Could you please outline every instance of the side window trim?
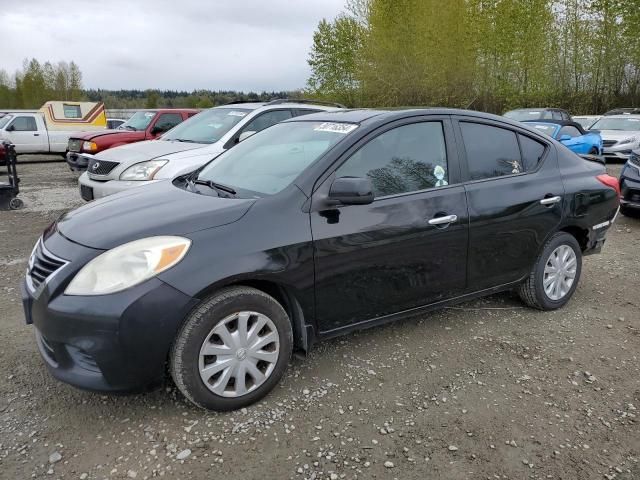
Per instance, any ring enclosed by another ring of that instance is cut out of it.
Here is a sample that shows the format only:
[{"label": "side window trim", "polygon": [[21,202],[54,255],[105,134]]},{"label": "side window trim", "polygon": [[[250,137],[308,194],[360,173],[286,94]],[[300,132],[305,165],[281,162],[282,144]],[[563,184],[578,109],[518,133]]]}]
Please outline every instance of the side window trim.
[{"label": "side window trim", "polygon": [[[454,116],[452,119],[456,141],[458,147],[461,176],[460,183],[467,184],[492,181],[525,175],[534,174],[540,171],[549,156],[550,147],[549,143],[538,138],[533,137],[530,133],[513,127],[509,125],[505,125],[489,120],[474,117]],[[544,145],[545,149],[544,153],[536,169],[524,172],[474,180],[470,178],[468,167],[468,161],[466,149],[464,144],[460,127],[460,122],[469,122],[482,124],[512,131],[516,136],[521,157],[522,157],[522,148],[520,144],[519,135],[525,136]]]},{"label": "side window trim", "polygon": [[343,153],[319,176],[314,185],[313,194],[327,184],[332,182],[335,177],[335,172],[356,152],[378,136],[386,132],[405,125],[428,122],[441,122],[443,130],[448,167],[448,185],[376,197],[374,202],[397,197],[416,195],[435,190],[443,190],[460,186],[463,182],[456,140],[450,115],[420,115],[389,122],[369,132]]}]

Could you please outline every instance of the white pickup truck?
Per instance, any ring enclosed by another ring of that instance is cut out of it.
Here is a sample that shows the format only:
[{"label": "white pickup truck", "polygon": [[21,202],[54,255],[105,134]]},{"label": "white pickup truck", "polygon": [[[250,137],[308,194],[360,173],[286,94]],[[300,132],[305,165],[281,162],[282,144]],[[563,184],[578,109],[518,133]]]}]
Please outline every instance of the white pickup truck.
[{"label": "white pickup truck", "polygon": [[65,154],[67,149],[68,141],[71,136],[77,136],[79,131],[59,130],[48,130],[43,117],[42,113],[10,113],[0,117],[0,143],[3,141],[8,141],[14,144],[17,154],[32,153],[37,154],[58,153]]},{"label": "white pickup truck", "polygon": [[87,130],[106,130],[106,118],[103,104],[92,102],[51,101],[44,104],[39,111],[10,111],[0,115],[0,142],[8,141],[14,144],[16,153],[21,154],[27,153],[42,154],[59,153],[64,155],[67,149],[69,138]]}]

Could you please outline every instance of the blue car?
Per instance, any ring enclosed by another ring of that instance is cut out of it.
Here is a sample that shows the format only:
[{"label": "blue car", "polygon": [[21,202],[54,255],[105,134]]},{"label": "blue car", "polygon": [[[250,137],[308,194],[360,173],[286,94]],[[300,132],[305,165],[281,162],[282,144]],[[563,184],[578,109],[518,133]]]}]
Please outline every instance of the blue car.
[{"label": "blue car", "polygon": [[559,121],[525,121],[524,123],[538,130],[559,141],[577,154],[584,154],[601,155],[603,151],[603,141],[598,131],[585,131],[581,125],[575,122]]}]

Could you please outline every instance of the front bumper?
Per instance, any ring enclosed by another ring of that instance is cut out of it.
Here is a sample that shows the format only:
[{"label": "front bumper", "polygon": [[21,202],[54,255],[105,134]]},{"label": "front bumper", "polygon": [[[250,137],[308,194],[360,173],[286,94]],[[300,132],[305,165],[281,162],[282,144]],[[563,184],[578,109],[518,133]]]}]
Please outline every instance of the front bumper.
[{"label": "front bumper", "polygon": [[79,179],[80,194],[84,200],[89,201],[95,199],[102,198],[123,191],[151,184],[160,180],[142,181],[127,181],[115,180],[97,181],[90,178],[86,172],[84,172]]},{"label": "front bumper", "polygon": [[631,144],[616,145],[609,147],[603,147],[603,155],[606,160],[623,161],[627,161],[631,155],[634,148],[638,148],[636,144],[630,143]]},{"label": "front bumper", "polygon": [[640,209],[640,166],[631,165],[628,161],[623,167],[620,176],[621,197],[620,202],[621,206],[628,208]]},{"label": "front bumper", "polygon": [[168,352],[182,322],[196,301],[155,277],[120,293],[98,296],[69,296],[62,293],[81,265],[102,252],[73,244],[57,233],[54,238],[46,241],[45,246],[52,253],[61,258],[74,258],[35,290],[24,280],[21,288],[27,323],[33,323],[36,329],[36,342],[49,372],[57,379],[80,388],[97,391],[128,392],[148,390],[163,383]]},{"label": "front bumper", "polygon": [[81,153],[77,152],[67,152],[66,157],[66,161],[72,171],[83,171],[87,169],[89,159]]}]

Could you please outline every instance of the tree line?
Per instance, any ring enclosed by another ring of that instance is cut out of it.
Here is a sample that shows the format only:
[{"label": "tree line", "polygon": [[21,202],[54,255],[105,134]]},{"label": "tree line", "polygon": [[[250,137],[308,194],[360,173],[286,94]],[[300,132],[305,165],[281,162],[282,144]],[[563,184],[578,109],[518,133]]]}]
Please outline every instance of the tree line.
[{"label": "tree line", "polygon": [[533,106],[550,106],[566,108],[574,114],[599,113],[616,106],[636,106],[640,104],[640,5],[637,0],[446,0],[348,0],[345,11],[333,21],[321,20],[315,32],[308,60],[311,70],[306,92],[317,97],[330,99],[353,106],[403,106],[416,105],[461,107],[499,113],[511,108]]},{"label": "tree line", "polygon": [[5,70],[0,69],[0,108],[13,109],[38,109],[48,100],[60,100],[104,102],[106,107],[111,109],[160,108],[207,108],[235,101],[264,101],[276,98],[300,98],[301,91],[243,92],[227,90],[214,91],[210,90],[180,91],[146,89],[148,90],[124,90],[84,89],[82,83],[82,74],[76,62],[60,62],[53,64],[49,61],[42,63],[35,59],[25,59],[22,68],[11,77]]}]

